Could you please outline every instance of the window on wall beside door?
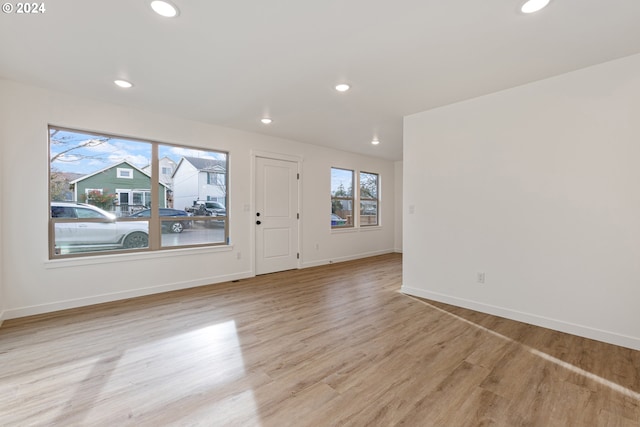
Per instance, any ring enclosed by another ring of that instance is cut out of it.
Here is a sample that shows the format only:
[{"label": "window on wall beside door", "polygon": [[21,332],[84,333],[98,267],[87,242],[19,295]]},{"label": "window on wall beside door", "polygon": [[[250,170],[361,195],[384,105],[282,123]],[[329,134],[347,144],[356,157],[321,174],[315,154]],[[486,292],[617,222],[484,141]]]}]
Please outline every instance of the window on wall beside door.
[{"label": "window on wall beside door", "polygon": [[369,226],[378,225],[378,208],[379,202],[378,195],[379,191],[378,174],[366,172],[360,172],[359,176],[360,196],[360,226]]},{"label": "window on wall beside door", "polygon": [[[349,169],[331,168],[331,227],[335,229],[339,228],[375,226],[379,225],[379,175],[375,173],[362,171],[358,172]],[[356,185],[359,191],[353,192]],[[360,207],[354,211],[354,206]],[[355,182],[356,176],[358,180]]]},{"label": "window on wall beside door", "polygon": [[353,207],[354,205],[354,170],[331,168],[331,228],[337,228],[354,227]]},{"label": "window on wall beside door", "polygon": [[[105,254],[129,251],[150,251],[182,247],[224,245],[229,241],[227,204],[228,196],[228,153],[160,143],[91,132],[79,131],[49,126],[50,169],[49,190],[50,215],[49,240],[50,258]],[[169,179],[162,175],[159,159],[169,159],[177,165]],[[212,197],[219,201],[219,209],[201,209],[202,203]],[[216,173],[215,182],[209,182],[208,173]]]}]

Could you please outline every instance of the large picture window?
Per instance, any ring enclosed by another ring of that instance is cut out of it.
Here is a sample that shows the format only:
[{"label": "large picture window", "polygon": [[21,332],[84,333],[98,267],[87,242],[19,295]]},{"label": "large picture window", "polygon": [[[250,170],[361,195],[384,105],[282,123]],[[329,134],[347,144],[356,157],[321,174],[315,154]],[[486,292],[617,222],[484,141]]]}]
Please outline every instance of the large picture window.
[{"label": "large picture window", "polygon": [[[228,153],[219,152],[67,129],[50,126],[49,133],[50,186],[49,191],[50,213],[50,228],[49,245],[51,258],[85,255],[92,255],[128,251],[150,251],[170,248],[227,244],[229,231],[227,211]],[[166,174],[167,167],[160,166],[169,163],[177,165],[170,176]],[[209,176],[213,173],[217,176],[213,183]],[[216,199],[215,206],[210,205],[212,198]]]}]

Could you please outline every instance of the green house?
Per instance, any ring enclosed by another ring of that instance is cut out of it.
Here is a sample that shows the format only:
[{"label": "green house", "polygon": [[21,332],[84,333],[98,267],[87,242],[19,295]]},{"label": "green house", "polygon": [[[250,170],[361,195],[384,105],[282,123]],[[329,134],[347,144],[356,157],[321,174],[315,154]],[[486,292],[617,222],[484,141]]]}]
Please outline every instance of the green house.
[{"label": "green house", "polygon": [[[108,167],[76,179],[70,183],[76,201],[92,204],[118,215],[128,215],[142,209],[148,208],[152,205],[151,194],[151,177],[145,172],[128,162],[124,161],[115,165]],[[159,207],[167,207],[168,187],[161,183],[159,187]]]}]

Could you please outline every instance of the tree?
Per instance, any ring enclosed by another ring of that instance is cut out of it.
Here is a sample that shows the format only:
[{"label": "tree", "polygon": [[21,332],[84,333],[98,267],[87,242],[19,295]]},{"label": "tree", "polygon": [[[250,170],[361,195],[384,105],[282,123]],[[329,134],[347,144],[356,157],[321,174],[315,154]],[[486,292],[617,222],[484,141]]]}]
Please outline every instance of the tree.
[{"label": "tree", "polygon": [[117,198],[117,194],[104,194],[99,191],[95,190],[90,192],[86,195],[80,195],[80,201],[85,202],[98,207],[109,211],[114,204]]},{"label": "tree", "polygon": [[341,182],[332,197],[332,213],[336,213],[343,210],[343,199],[350,199],[352,194],[352,187],[349,187],[349,191],[345,190],[343,183]]},{"label": "tree", "polygon": [[109,141],[112,138],[106,137],[99,137],[88,139],[82,135],[63,133],[58,129],[51,129],[50,138],[50,142],[51,146],[60,146],[63,148],[53,156],[53,149],[50,158],[50,197],[51,201],[62,201],[66,200],[66,193],[70,190],[68,180],[66,174],[54,166],[54,162],[76,162],[81,159],[99,159],[104,158],[105,152],[97,152],[93,154],[84,150],[95,148]]},{"label": "tree", "polygon": [[332,199],[332,208],[331,206],[332,211],[330,212],[335,213],[336,213],[341,210],[342,210],[342,205],[341,200]]},{"label": "tree", "polygon": [[377,179],[377,175],[372,174],[368,174],[362,173],[360,183],[360,195],[361,199],[377,199],[378,188]]},{"label": "tree", "polygon": [[50,175],[50,195],[51,201],[62,201],[66,200],[66,194],[69,189],[69,184],[65,174],[54,169],[52,169]]},{"label": "tree", "polygon": [[[50,157],[50,163],[59,162],[75,162],[79,159],[102,159],[105,155],[102,151],[97,154],[89,154],[85,152],[78,154],[77,151],[83,149],[89,149],[94,148],[107,142],[112,138],[106,137],[97,137],[89,139],[84,138],[84,135],[70,134],[65,134],[58,136],[60,130],[56,129],[52,129],[50,136],[50,142],[52,146],[64,146],[63,149]],[[75,151],[72,156],[69,154]]]},{"label": "tree", "polygon": [[377,204],[376,202],[378,194],[378,175],[369,173],[360,173],[360,214],[373,214],[377,212]]}]

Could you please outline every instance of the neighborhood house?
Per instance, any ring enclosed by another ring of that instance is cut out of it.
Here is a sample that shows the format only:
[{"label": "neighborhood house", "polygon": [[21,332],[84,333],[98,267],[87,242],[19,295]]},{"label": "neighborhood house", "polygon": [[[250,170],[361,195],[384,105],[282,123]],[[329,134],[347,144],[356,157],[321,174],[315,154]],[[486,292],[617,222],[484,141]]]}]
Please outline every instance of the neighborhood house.
[{"label": "neighborhood house", "polygon": [[[115,213],[119,216],[127,216],[137,211],[151,207],[151,178],[147,173],[128,162],[125,161],[76,179],[70,182],[74,196],[74,200],[91,204]],[[169,190],[166,184],[160,183],[159,188],[159,207],[167,207],[167,201],[169,194]]]}]

